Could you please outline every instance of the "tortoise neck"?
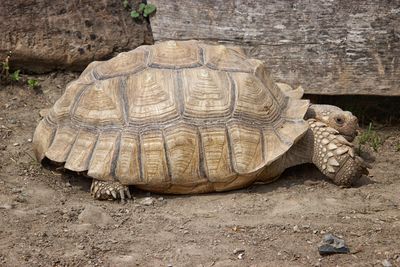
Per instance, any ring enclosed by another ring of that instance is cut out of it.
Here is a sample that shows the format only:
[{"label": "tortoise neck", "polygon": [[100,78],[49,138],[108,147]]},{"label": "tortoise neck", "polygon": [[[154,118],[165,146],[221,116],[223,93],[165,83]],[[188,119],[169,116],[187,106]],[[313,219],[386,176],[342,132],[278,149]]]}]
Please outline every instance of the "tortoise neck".
[{"label": "tortoise neck", "polygon": [[302,164],[307,163],[311,163],[314,151],[313,144],[313,132],[309,129],[302,138],[287,151],[284,155],[268,165],[264,169],[257,177],[257,181],[268,183],[273,181],[277,179],[284,171],[286,169],[293,166]]},{"label": "tortoise neck", "polygon": [[313,141],[314,139],[312,130],[308,129],[307,131],[301,139],[295,144],[292,147],[284,156],[284,167],[285,169],[290,167],[307,163],[312,163],[312,160],[314,152],[314,143]]}]

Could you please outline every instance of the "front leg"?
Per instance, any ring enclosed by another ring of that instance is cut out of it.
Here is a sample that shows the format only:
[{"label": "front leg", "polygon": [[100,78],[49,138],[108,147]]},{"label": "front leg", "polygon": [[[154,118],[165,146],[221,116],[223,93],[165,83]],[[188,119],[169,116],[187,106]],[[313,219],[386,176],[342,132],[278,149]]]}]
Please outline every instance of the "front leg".
[{"label": "front leg", "polygon": [[131,195],[129,191],[129,187],[122,184],[116,181],[102,181],[94,179],[93,178],[90,192],[91,190],[91,194],[95,199],[102,200],[106,200],[110,199],[114,200],[121,199],[121,201],[123,201],[127,198],[131,199]]},{"label": "front leg", "polygon": [[325,125],[327,124],[311,119],[308,122],[313,135],[312,141],[313,151],[312,161],[320,170],[324,174],[332,180],[335,184],[348,187],[363,174],[367,174],[370,167],[362,158],[355,154],[353,144],[348,141],[336,130]]}]

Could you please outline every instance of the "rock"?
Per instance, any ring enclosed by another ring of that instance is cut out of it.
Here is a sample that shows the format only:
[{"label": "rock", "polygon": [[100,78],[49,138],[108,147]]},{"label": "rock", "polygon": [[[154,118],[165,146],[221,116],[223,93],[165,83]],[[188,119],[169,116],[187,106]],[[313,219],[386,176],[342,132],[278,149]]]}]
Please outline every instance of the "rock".
[{"label": "rock", "polygon": [[20,203],[27,203],[27,199],[25,195],[24,194],[20,194],[16,196],[16,198],[15,196],[13,200]]},{"label": "rock", "polygon": [[22,192],[22,188],[12,188],[11,191],[13,194],[21,193]]},{"label": "rock", "polygon": [[293,231],[296,232],[294,233],[299,232],[299,228],[298,225],[295,225],[293,228]]},{"label": "rock", "polygon": [[[2,24],[0,28],[0,55],[1,61],[10,50],[12,52],[10,63],[12,69],[22,68],[31,71],[42,72],[59,69],[81,70],[92,61],[111,57],[116,52],[133,49],[140,45],[153,42],[146,20],[142,23],[135,22],[130,16],[129,11],[123,8],[122,1],[56,0],[38,0],[34,1],[18,0],[1,0],[0,5],[0,20]],[[142,1],[135,0],[136,4]]]},{"label": "rock", "polygon": [[11,204],[5,203],[6,204],[1,204],[0,207],[0,209],[7,209],[5,210],[13,209],[15,206],[15,204]]},{"label": "rock", "polygon": [[139,204],[148,206],[153,205],[155,201],[154,200],[152,197],[146,197],[142,199],[139,202]]},{"label": "rock", "polygon": [[392,264],[389,262],[391,261],[389,261],[386,259],[382,261],[382,265],[385,267],[392,267]]},{"label": "rock", "polygon": [[341,239],[331,234],[326,234],[323,238],[322,244],[319,248],[319,253],[320,255],[341,254],[345,254],[350,252],[349,248],[346,245],[343,239]]},{"label": "rock", "polygon": [[79,222],[85,224],[90,224],[100,226],[114,225],[116,223],[113,218],[102,209],[103,208],[97,207],[89,204],[87,205],[86,205],[83,211],[79,214],[78,219]]},{"label": "rock", "polygon": [[245,249],[236,249],[232,252],[236,255],[242,253],[246,252],[245,251]]}]

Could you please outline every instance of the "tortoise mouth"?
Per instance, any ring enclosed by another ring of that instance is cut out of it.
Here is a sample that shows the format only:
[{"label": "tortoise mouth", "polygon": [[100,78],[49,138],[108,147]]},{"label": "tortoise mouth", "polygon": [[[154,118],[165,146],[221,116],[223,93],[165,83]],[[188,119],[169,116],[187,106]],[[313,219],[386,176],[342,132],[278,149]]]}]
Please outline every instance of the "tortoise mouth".
[{"label": "tortoise mouth", "polygon": [[341,134],[347,141],[352,142],[355,138],[357,135],[357,133],[355,133],[350,135],[346,134]]}]

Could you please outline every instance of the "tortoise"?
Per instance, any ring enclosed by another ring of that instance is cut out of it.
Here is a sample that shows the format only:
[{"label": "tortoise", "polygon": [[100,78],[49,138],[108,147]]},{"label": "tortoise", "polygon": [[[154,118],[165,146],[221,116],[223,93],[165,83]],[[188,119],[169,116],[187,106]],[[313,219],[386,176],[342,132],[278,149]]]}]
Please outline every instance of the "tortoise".
[{"label": "tortoise", "polygon": [[195,40],[187,41],[167,41],[148,46],[141,46],[129,52],[124,52],[109,60],[91,62],[78,79],[68,84],[64,93],[38,125],[33,136],[33,147],[37,160],[41,162],[47,161],[92,178],[91,194],[97,199],[125,199],[131,197],[128,186],[132,185],[144,190],[160,193],[184,194],[231,190],[245,187],[255,182],[270,182],[278,178],[283,171],[292,166],[305,163],[314,163],[322,173],[338,185],[349,186],[367,170],[367,165],[354,151],[352,142],[357,132],[358,126],[357,118],[350,113],[334,106],[310,104],[309,100],[301,99],[303,92],[302,88],[292,89],[289,85],[274,82],[264,63],[260,60],[248,58],[240,48],[233,46],[207,44]]}]

